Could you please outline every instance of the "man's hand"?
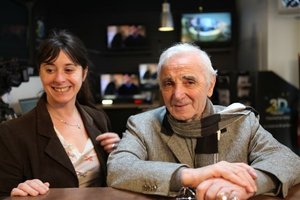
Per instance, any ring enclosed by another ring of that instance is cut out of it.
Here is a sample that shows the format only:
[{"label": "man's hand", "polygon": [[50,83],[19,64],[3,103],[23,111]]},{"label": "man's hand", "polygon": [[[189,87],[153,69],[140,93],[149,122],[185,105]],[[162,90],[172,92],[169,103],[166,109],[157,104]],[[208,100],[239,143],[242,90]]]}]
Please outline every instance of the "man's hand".
[{"label": "man's hand", "polygon": [[253,196],[256,193],[251,193],[247,192],[245,188],[235,184],[229,181],[222,178],[213,178],[204,181],[197,186],[196,190],[196,194],[197,200],[207,200],[226,199],[241,200],[245,200]]},{"label": "man's hand", "polygon": [[181,182],[183,186],[188,187],[195,188],[201,183],[206,180],[213,178],[222,178],[231,182],[235,184],[245,188],[247,192],[252,193],[256,193],[257,189],[255,180],[257,177],[255,170],[250,166],[244,163],[231,163],[224,161],[222,161],[215,164],[195,169],[191,168],[183,168],[180,172]]}]

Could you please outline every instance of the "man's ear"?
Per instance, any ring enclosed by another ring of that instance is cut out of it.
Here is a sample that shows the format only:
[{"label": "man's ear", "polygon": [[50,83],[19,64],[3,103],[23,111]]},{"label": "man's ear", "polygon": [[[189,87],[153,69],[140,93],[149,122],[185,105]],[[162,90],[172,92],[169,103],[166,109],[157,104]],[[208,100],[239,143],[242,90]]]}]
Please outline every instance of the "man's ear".
[{"label": "man's ear", "polygon": [[216,76],[212,76],[211,79],[211,80],[208,87],[208,95],[207,93],[208,97],[211,97],[213,95],[215,83],[216,83]]}]

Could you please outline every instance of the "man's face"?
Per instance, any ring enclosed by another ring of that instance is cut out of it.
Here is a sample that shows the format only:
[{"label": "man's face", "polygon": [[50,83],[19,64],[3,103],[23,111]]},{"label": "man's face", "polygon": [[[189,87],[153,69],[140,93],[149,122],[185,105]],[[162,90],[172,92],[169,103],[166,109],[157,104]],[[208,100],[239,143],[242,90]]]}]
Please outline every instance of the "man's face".
[{"label": "man's face", "polygon": [[213,92],[213,88],[215,83],[215,78],[209,83],[207,79],[206,71],[200,66],[201,62],[197,56],[191,53],[181,53],[175,55],[168,60],[164,65],[161,70],[160,79],[161,90],[163,99],[166,106],[168,110],[175,119],[182,121],[189,121],[200,118],[205,107],[207,98],[211,96]]}]

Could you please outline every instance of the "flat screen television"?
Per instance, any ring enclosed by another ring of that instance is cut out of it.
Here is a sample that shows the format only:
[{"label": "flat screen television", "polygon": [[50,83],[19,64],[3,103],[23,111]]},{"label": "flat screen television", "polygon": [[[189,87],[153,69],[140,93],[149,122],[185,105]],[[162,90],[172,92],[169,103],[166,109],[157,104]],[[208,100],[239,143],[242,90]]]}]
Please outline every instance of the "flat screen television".
[{"label": "flat screen television", "polygon": [[231,44],[232,40],[232,17],[230,12],[203,12],[199,13],[186,13],[182,14],[181,19],[181,33],[180,38],[182,42],[187,42],[196,44],[202,47],[213,47],[217,48],[220,47],[227,47]]},{"label": "flat screen television", "polygon": [[106,41],[107,49],[112,50],[136,50],[147,49],[148,47],[148,41],[146,29],[146,26],[141,24],[121,24],[119,25],[108,25],[106,31]]},{"label": "flat screen television", "polygon": [[142,89],[146,90],[150,89],[148,90],[154,89],[158,87],[157,70],[157,64],[155,63],[143,63],[139,64],[139,77]]},{"label": "flat screen television", "polygon": [[103,104],[108,100],[112,103],[107,103],[109,104],[122,103],[133,103],[137,104],[144,103],[148,103],[151,101],[151,97],[148,93],[144,93],[144,92],[140,83],[139,76],[138,74],[132,73],[107,73],[105,74],[100,74],[100,92],[102,103]]}]

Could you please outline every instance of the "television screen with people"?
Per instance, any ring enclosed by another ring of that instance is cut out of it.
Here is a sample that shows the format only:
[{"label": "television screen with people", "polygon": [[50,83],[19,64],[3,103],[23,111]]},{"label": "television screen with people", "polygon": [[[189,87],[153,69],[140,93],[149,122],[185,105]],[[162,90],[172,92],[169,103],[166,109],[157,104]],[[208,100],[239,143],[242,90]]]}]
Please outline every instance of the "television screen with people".
[{"label": "television screen with people", "polygon": [[139,66],[139,74],[140,82],[143,88],[146,89],[152,89],[158,87],[157,72],[157,64],[155,63],[141,63]]},{"label": "television screen with people", "polygon": [[202,47],[215,47],[222,46],[230,44],[232,37],[232,17],[230,12],[204,12],[200,13],[188,13],[182,14],[181,21],[181,38],[180,38],[182,42],[189,42],[198,44]]},{"label": "television screen with people", "polygon": [[147,48],[147,40],[146,29],[145,25],[135,24],[123,24],[121,25],[108,25],[107,28],[107,48],[111,50],[119,50],[126,49],[124,50],[133,49],[140,49]]},{"label": "television screen with people", "polygon": [[137,75],[136,74],[126,73],[116,73],[114,74],[101,74],[100,77],[100,92],[102,97],[112,96],[117,97],[131,97],[131,96],[140,94],[140,88],[139,79]]}]

